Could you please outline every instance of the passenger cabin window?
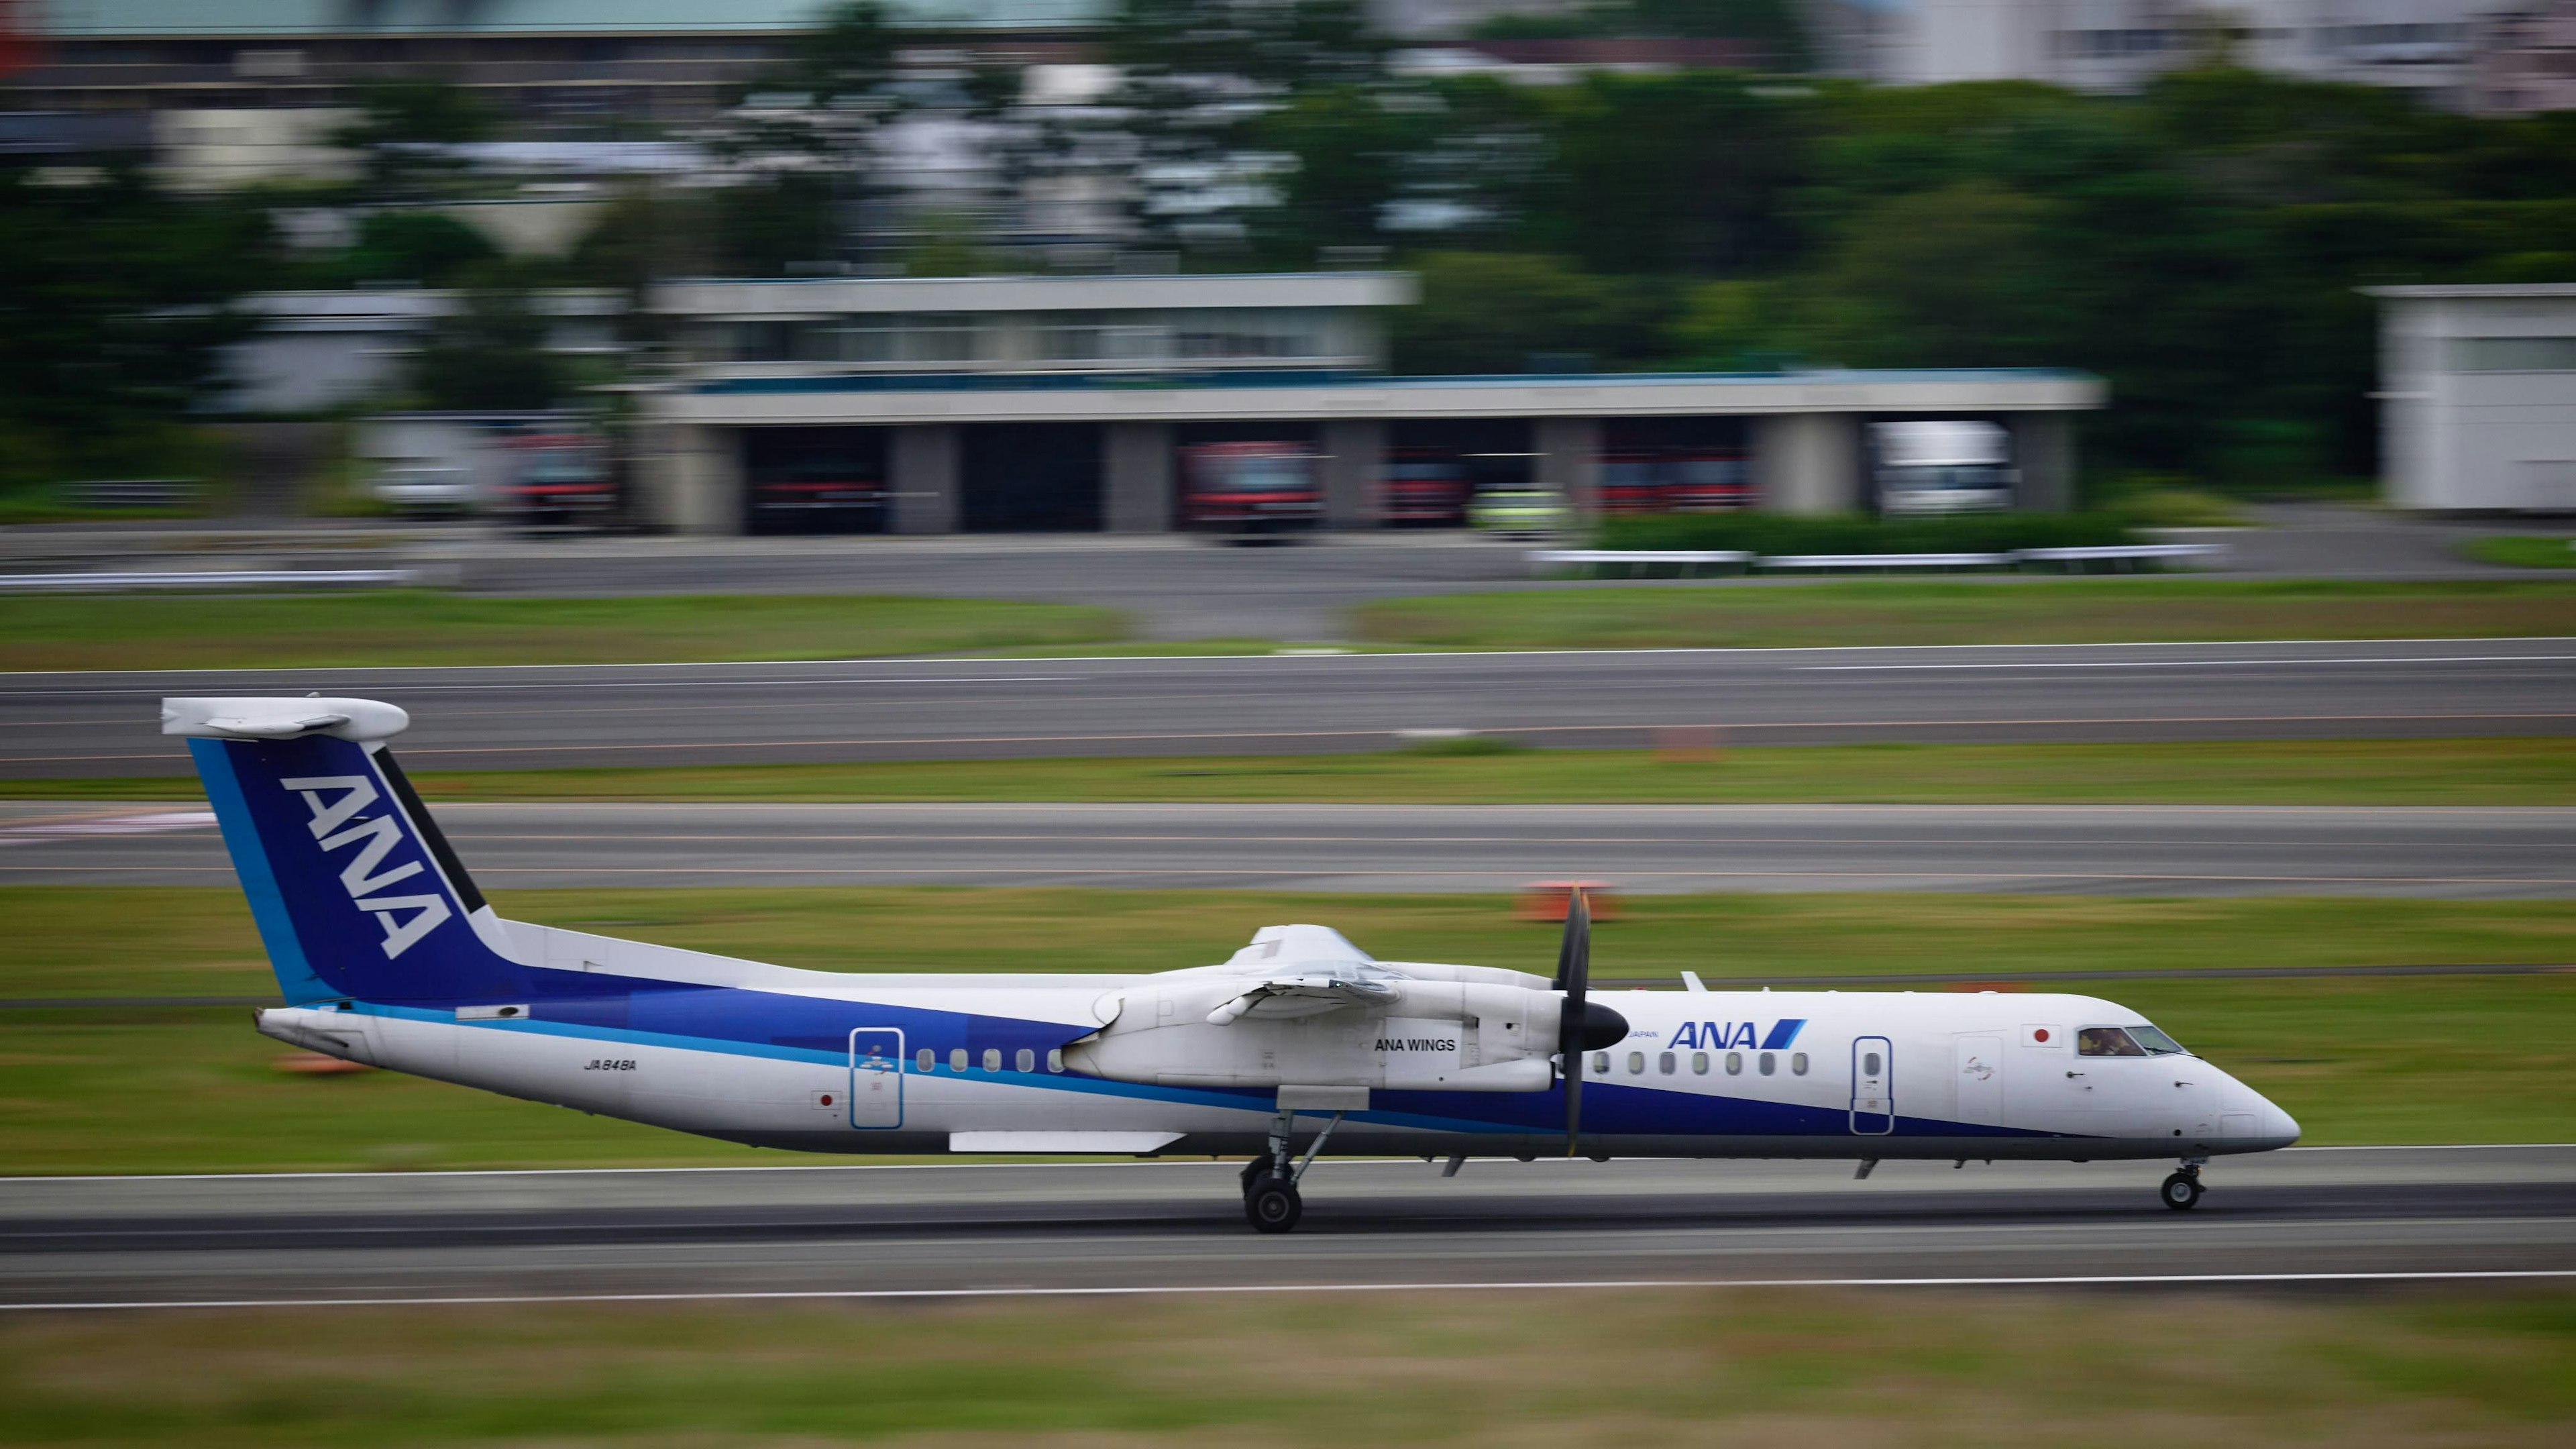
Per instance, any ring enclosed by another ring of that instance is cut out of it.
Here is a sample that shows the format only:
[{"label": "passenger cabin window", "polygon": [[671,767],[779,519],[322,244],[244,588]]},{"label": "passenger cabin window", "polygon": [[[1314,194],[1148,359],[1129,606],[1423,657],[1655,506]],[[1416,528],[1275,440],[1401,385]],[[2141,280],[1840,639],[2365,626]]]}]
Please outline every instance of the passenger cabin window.
[{"label": "passenger cabin window", "polygon": [[982,1055],[983,1069],[989,1072],[998,1072],[1001,1068],[1002,1054],[998,1048],[986,1048]]},{"label": "passenger cabin window", "polygon": [[1034,1053],[1032,1049],[1022,1048],[1016,1052],[1015,1060],[1016,1070],[1023,1073],[1030,1072],[1034,1069]]},{"label": "passenger cabin window", "polygon": [[953,1072],[962,1073],[968,1069],[968,1055],[967,1050],[961,1047],[952,1049],[949,1055],[949,1067]]},{"label": "passenger cabin window", "polygon": [[1760,1074],[1767,1077],[1776,1074],[1776,1054],[1771,1052],[1763,1052],[1758,1055],[1757,1066]]},{"label": "passenger cabin window", "polygon": [[1660,1074],[1671,1075],[1676,1071],[1677,1059],[1674,1053],[1668,1051],[1659,1054],[1658,1069]]},{"label": "passenger cabin window", "polygon": [[1610,1069],[1610,1054],[1604,1051],[1594,1053],[1592,1063],[1592,1071],[1596,1074],[1607,1074]]},{"label": "passenger cabin window", "polygon": [[928,1073],[935,1070],[935,1054],[933,1049],[925,1047],[918,1050],[916,1057],[916,1066],[918,1071]]},{"label": "passenger cabin window", "polygon": [[1063,1068],[1062,1053],[1060,1049],[1050,1049],[1047,1055],[1047,1071],[1052,1072],[1061,1072]]},{"label": "passenger cabin window", "polygon": [[1744,1061],[1741,1052],[1728,1052],[1725,1061],[1725,1069],[1728,1076],[1740,1075],[1743,1069]]},{"label": "passenger cabin window", "polygon": [[1710,1054],[1702,1052],[1695,1052],[1692,1057],[1692,1069],[1695,1075],[1706,1075],[1710,1072],[1711,1062]]},{"label": "passenger cabin window", "polygon": [[1643,1074],[1645,1067],[1645,1058],[1643,1052],[1630,1052],[1627,1057],[1627,1070],[1632,1075],[1638,1075]]},{"label": "passenger cabin window", "polygon": [[1880,1075],[1882,1068],[1882,1056],[1874,1051],[1863,1054],[1861,1066],[1863,1076],[1874,1077]]},{"label": "passenger cabin window", "polygon": [[2127,1031],[2116,1027],[2092,1027],[2080,1029],[2077,1035],[2077,1053],[2079,1057],[2143,1057],[2149,1054]]},{"label": "passenger cabin window", "polygon": [[1800,1052],[1791,1054],[1790,1062],[1791,1070],[1794,1075],[1803,1076],[1807,1074],[1809,1069],[1809,1059],[1806,1053]]}]

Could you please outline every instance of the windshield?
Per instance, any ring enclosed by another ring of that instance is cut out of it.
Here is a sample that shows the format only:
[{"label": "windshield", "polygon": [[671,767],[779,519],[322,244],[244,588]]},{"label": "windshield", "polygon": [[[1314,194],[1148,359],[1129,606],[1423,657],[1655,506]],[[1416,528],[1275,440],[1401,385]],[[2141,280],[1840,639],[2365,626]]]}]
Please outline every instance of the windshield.
[{"label": "windshield", "polygon": [[2188,1054],[2173,1039],[2152,1026],[2140,1025],[2129,1028],[2107,1027],[2082,1028],[2077,1034],[2077,1055],[2087,1057],[2142,1057],[2172,1054]]},{"label": "windshield", "polygon": [[2179,1043],[2158,1028],[2143,1024],[2129,1028],[2129,1034],[2149,1055],[2190,1054]]},{"label": "windshield", "polygon": [[1308,472],[1304,459],[1297,457],[1244,457],[1231,460],[1216,472],[1218,487],[1242,491],[1271,491],[1300,490],[1308,487]]}]

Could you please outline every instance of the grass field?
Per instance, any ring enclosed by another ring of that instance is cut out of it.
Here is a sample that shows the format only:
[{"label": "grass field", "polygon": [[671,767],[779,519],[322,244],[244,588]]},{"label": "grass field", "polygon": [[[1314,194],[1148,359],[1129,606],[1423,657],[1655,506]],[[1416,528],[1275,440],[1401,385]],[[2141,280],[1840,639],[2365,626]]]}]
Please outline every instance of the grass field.
[{"label": "grass field", "polygon": [[2528,568],[2576,568],[2576,540],[2563,536],[2498,536],[2472,540],[2461,549],[2469,557],[2478,561],[2507,567]]},{"label": "grass field", "polygon": [[[1018,760],[415,773],[418,788],[431,800],[1258,802],[1487,803],[2076,803],[2517,806],[2576,804],[2576,740],[2542,737],[2432,740],[1970,745],[1880,744],[1719,750],[1708,753],[1515,749],[1498,740],[1484,753],[1415,749],[1348,755]],[[192,777],[0,781],[0,798],[161,801],[202,798]]]},{"label": "grass field", "polygon": [[333,594],[177,596],[15,596],[0,599],[0,670],[361,666],[807,659],[939,653],[1114,640],[1125,632],[1116,611],[1083,605],[857,596],[675,596],[593,599],[490,599],[411,589]]},{"label": "grass field", "polygon": [[1824,646],[2537,636],[2576,633],[2576,583],[2542,580],[2407,583],[2231,580],[2147,576],[2105,579],[1957,580],[1858,579],[1771,586],[1617,588],[1443,595],[1373,602],[1355,613],[1357,637],[1373,642],[1456,649]]},{"label": "grass field", "polygon": [[999,1446],[1394,1444],[2112,1445],[2134,1443],[2543,1445],[2562,1442],[2576,1403],[2576,1293],[2539,1288],[2411,1293],[2335,1301],[2178,1293],[2073,1294],[1695,1290],[1277,1296],[942,1305],[483,1308],[16,1317],[0,1325],[0,1443],[318,1445],[433,1443],[751,1445],[859,1442]]},{"label": "grass field", "polygon": [[[241,1008],[0,1010],[0,1173],[788,1162],[798,1160],[390,1074],[311,1078],[275,1072],[279,1045],[253,1034]],[[2439,962],[2561,962],[2576,957],[2576,903],[2267,899],[2178,900],[1890,895],[1639,897],[1596,940],[1596,970],[1609,977],[1947,971],[1967,980],[2021,970]],[[1512,921],[1506,901],[1489,897],[1330,897],[1211,892],[818,888],[814,889],[512,892],[500,904],[520,918],[822,969],[988,970],[1014,952],[1018,969],[1153,971],[1221,960],[1262,924],[1301,919],[1334,924],[1379,956],[1551,969],[1553,930]],[[2576,1013],[2576,973],[2512,977],[2142,980],[2074,986],[2134,1006],[2298,1115],[2312,1143],[2576,1140],[2576,1099],[2558,1089],[2576,1063],[2563,1023]],[[0,972],[3,997],[256,994],[272,988],[237,893],[216,887],[0,889],[0,925],[14,945]]]}]

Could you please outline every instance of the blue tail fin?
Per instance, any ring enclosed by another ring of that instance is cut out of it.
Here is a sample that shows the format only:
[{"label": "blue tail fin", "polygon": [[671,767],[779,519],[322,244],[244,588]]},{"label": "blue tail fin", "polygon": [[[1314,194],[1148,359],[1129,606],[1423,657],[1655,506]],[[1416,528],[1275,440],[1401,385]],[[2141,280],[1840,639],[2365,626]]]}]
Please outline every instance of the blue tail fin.
[{"label": "blue tail fin", "polygon": [[[533,972],[494,949],[472,919],[485,905],[384,745],[316,733],[284,738],[219,738],[190,729],[189,745],[287,1001],[292,1005],[333,998],[423,1004],[502,1000],[528,994]],[[230,719],[212,727],[250,728]]]}]

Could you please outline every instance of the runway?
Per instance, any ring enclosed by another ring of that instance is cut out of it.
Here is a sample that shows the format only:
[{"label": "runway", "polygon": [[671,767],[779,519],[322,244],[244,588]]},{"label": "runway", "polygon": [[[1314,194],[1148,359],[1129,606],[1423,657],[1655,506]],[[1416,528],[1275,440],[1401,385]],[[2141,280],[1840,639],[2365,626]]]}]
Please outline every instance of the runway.
[{"label": "runway", "polygon": [[[1536,879],[1591,878],[1630,892],[1903,890],[2175,895],[2302,894],[2491,898],[2576,896],[2576,808],[1725,805],[1529,806],[494,803],[438,805],[434,813],[478,881],[493,888],[865,884],[1160,887],[1409,892],[1512,890]],[[202,806],[0,802],[0,883],[228,884],[233,876],[210,815]]]},{"label": "runway", "polygon": [[0,779],[186,774],[186,753],[157,734],[157,701],[169,694],[322,694],[387,699],[414,715],[401,754],[420,769],[638,766],[813,761],[1332,752],[1389,748],[1416,731],[1467,729],[1555,746],[1638,747],[1687,731],[1732,746],[1883,741],[2077,741],[2558,735],[2576,725],[2576,638],[2494,640],[967,660],[883,660],[831,663],[61,673],[0,675]]},{"label": "runway", "polygon": [[2576,1146],[2296,1150],[2211,1164],[2205,1201],[2189,1215],[2163,1211],[2152,1192],[2166,1165],[1885,1163],[1865,1182],[1846,1163],[1474,1161],[1453,1179],[1421,1161],[1324,1161],[1307,1177],[1305,1222],[1293,1236],[1258,1238],[1241,1221],[1233,1163],[894,1166],[743,1170],[0,1180],[0,1305],[419,1300],[638,1294],[978,1293],[1663,1282],[2061,1280],[2576,1272]]}]

